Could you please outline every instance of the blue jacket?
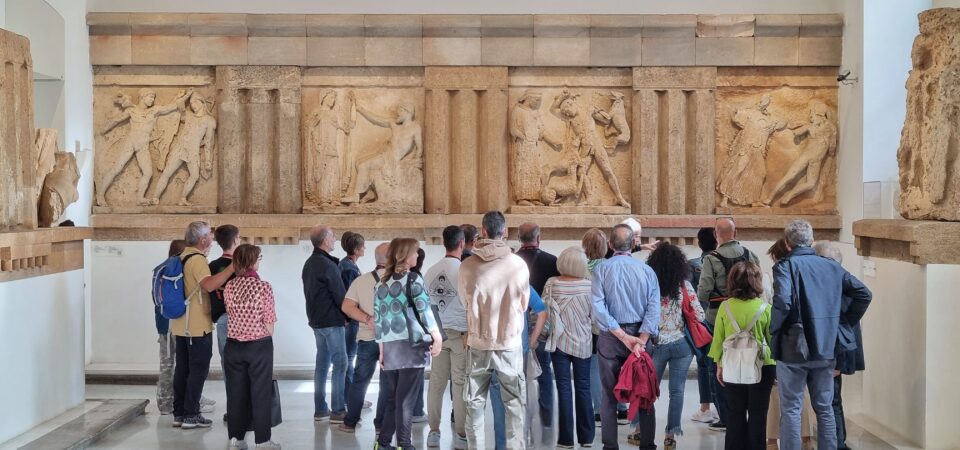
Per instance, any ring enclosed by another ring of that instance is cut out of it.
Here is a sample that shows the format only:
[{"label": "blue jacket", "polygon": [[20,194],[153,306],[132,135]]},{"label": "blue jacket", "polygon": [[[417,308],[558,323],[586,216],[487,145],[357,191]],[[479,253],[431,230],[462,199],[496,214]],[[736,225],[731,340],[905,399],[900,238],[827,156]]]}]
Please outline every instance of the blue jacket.
[{"label": "blue jacket", "polygon": [[[830,360],[834,358],[841,315],[846,323],[856,323],[862,318],[873,296],[863,283],[844,269],[835,261],[818,256],[811,247],[797,247],[773,267],[774,288],[773,307],[771,322],[772,348],[774,359],[780,360],[782,334],[788,326],[802,319],[806,340],[810,351],[808,361]],[[851,302],[846,311],[841,314],[842,296],[848,296]],[[798,282],[795,290],[791,273]]]}]

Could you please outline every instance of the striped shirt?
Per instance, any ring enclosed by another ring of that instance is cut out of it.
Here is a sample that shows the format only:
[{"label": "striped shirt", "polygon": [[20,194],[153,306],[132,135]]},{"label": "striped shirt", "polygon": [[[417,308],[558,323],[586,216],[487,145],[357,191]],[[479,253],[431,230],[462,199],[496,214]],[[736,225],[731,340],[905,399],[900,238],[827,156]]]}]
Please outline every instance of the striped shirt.
[{"label": "striped shirt", "polygon": [[592,353],[592,330],[591,281],[586,279],[568,280],[561,280],[559,276],[548,279],[543,291],[544,301],[549,305],[550,311],[551,332],[546,344],[546,351],[559,350],[571,356],[584,359],[590,357]]}]

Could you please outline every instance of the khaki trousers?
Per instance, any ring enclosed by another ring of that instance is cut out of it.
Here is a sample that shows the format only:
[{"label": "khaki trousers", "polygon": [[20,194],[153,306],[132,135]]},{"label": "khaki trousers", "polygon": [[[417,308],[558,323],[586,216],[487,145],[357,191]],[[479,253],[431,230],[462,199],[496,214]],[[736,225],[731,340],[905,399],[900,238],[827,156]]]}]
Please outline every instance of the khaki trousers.
[{"label": "khaki trousers", "polygon": [[442,417],[443,398],[448,382],[452,379],[453,384],[452,393],[452,400],[454,415],[454,429],[461,436],[465,435],[466,419],[465,404],[463,391],[466,380],[466,372],[467,352],[465,346],[465,339],[466,333],[447,329],[445,332],[448,338],[443,343],[440,355],[432,359],[428,397],[428,422],[431,430],[439,430]]},{"label": "khaki trousers", "polygon": [[526,399],[526,381],[524,371],[522,347],[510,350],[483,350],[469,349],[467,353],[467,381],[464,396],[466,407],[466,425],[468,449],[486,449],[484,442],[484,415],[491,377],[496,375],[500,385],[505,414],[506,448],[511,449],[524,449],[524,430]]}]

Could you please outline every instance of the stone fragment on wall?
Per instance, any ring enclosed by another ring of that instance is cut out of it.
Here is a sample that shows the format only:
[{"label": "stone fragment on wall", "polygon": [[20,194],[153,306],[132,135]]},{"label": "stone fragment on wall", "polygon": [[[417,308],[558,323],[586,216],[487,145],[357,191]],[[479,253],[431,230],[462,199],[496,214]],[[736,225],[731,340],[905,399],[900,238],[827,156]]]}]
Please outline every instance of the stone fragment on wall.
[{"label": "stone fragment on wall", "polygon": [[155,67],[133,68],[97,67],[94,78],[95,180],[95,213],[204,213],[217,212],[217,110],[212,68]]},{"label": "stone fragment on wall", "polygon": [[37,227],[36,202],[38,192],[37,167],[38,157],[36,153],[33,104],[33,74],[29,40],[25,37],[0,29],[0,181],[0,230],[19,229],[32,229]]},{"label": "stone fragment on wall", "polygon": [[80,177],[79,170],[74,153],[65,152],[55,152],[55,165],[53,169],[45,178],[38,202],[38,218],[40,227],[49,227],[59,222],[68,206],[79,199],[78,185]]},{"label": "stone fragment on wall", "polygon": [[716,178],[717,212],[723,214],[836,214],[837,147],[838,143],[837,110],[837,93],[834,71],[826,69],[820,70],[737,68],[719,68],[718,73],[716,120]]},{"label": "stone fragment on wall", "polygon": [[957,143],[960,138],[960,58],[960,9],[936,9],[920,13],[920,33],[914,41],[912,53],[913,67],[907,81],[907,110],[898,151],[900,194],[898,209],[902,216],[908,219],[928,219],[960,221],[960,150]]}]

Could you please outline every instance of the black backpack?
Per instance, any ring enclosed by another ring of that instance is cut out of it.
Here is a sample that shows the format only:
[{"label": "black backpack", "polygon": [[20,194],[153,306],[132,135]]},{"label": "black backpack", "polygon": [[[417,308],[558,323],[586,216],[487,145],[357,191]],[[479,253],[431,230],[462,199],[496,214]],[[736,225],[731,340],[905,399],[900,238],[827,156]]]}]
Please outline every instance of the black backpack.
[{"label": "black backpack", "polygon": [[[740,262],[750,261],[752,253],[748,249],[744,247],[743,252],[740,256],[732,258],[725,257],[719,254],[716,250],[708,254],[718,259],[724,267],[724,278],[728,275],[733,266]],[[726,293],[719,291],[715,283],[713,293],[712,291],[710,301],[725,300],[727,297]]]}]

